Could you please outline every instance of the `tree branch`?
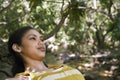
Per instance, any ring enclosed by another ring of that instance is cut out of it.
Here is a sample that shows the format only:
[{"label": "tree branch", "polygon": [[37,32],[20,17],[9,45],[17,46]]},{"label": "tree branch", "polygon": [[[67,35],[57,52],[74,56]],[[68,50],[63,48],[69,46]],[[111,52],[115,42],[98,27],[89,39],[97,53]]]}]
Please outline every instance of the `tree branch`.
[{"label": "tree branch", "polygon": [[105,12],[105,11],[92,8],[93,7],[79,7],[79,9],[84,9],[88,10],[86,9],[91,10],[98,12],[100,12],[100,13],[105,15],[111,19],[113,22],[113,16],[112,19],[110,14]]},{"label": "tree branch", "polygon": [[58,25],[55,26],[55,27],[49,34],[45,35],[43,39],[45,40],[53,36],[53,34],[54,36],[56,32],[57,33],[59,31],[63,24],[65,20],[68,15],[68,11],[65,13],[63,13],[62,17],[58,24]]},{"label": "tree branch", "polygon": [[112,21],[114,20],[112,15],[111,12],[111,8],[113,4],[112,0],[110,0],[109,3],[108,12],[109,16]]}]

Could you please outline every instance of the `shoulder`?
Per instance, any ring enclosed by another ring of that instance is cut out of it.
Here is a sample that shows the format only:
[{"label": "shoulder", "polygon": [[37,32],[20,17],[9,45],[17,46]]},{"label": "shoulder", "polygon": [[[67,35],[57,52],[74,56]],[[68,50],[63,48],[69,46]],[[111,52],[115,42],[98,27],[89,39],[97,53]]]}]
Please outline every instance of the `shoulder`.
[{"label": "shoulder", "polygon": [[70,66],[66,65],[62,65],[58,66],[52,66],[49,68],[54,68],[54,72],[65,72],[70,74],[71,73],[82,74],[79,70]]}]

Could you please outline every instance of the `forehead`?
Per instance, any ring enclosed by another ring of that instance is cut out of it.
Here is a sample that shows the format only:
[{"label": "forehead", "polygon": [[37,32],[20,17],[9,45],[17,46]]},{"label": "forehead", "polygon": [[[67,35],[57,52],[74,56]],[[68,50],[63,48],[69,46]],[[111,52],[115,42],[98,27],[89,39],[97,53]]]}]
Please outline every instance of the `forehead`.
[{"label": "forehead", "polygon": [[41,36],[41,34],[36,30],[32,29],[28,31],[23,35],[25,36],[29,36],[33,35],[37,36]]}]

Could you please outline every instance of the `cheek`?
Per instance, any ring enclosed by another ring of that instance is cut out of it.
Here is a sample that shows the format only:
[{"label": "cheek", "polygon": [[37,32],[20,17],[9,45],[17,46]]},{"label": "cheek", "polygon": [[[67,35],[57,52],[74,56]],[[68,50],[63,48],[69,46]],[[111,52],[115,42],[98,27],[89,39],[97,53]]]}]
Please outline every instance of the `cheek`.
[{"label": "cheek", "polygon": [[34,49],[34,45],[30,43],[26,43],[28,42],[24,43],[23,42],[24,46],[23,44],[21,48],[22,50],[23,55],[24,54],[28,54],[29,53]]},{"label": "cheek", "polygon": [[36,43],[32,43],[29,41],[23,41],[22,46],[25,50],[26,49],[33,48],[34,47]]},{"label": "cheek", "polygon": [[35,48],[34,45],[27,45],[23,47],[23,51],[27,53],[33,52]]}]

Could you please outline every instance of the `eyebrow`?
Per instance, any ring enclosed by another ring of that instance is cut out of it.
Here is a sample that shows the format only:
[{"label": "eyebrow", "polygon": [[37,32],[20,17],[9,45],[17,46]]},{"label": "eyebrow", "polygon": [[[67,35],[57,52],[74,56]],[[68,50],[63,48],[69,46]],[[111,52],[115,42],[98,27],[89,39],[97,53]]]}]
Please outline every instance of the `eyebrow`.
[{"label": "eyebrow", "polygon": [[31,36],[38,36],[34,34],[29,34],[28,37]]},{"label": "eyebrow", "polygon": [[[34,36],[37,37],[37,35],[35,34],[29,34],[28,37],[30,36]],[[40,35],[38,36],[41,38],[44,36]]]}]

